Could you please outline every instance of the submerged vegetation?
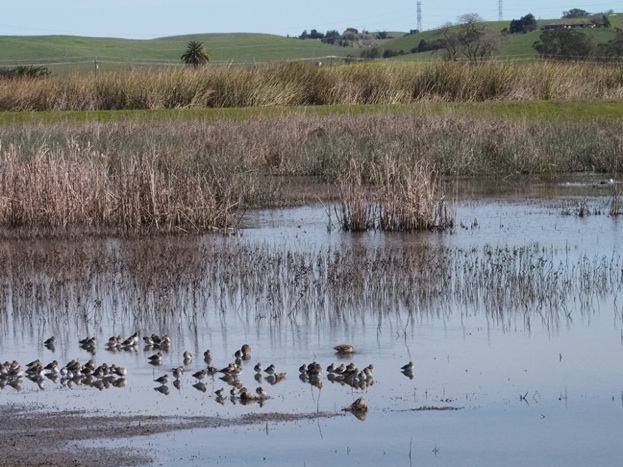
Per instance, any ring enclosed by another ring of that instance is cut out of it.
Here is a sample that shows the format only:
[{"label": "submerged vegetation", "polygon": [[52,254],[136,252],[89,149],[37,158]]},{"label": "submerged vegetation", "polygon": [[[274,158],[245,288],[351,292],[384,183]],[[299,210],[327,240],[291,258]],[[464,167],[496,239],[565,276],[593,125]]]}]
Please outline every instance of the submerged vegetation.
[{"label": "submerged vegetation", "polygon": [[536,174],[551,179],[562,173],[588,170],[611,173],[622,170],[623,127],[620,121],[594,122],[538,122],[452,116],[389,114],[311,116],[301,113],[278,117],[259,117],[248,121],[226,120],[210,121],[204,120],[156,122],[73,123],[8,125],[0,126],[0,225],[10,234],[62,234],[76,231],[133,234],[156,232],[200,232],[215,228],[234,228],[246,208],[297,204],[325,197],[319,189],[310,194],[287,188],[292,179],[284,176],[311,177],[317,182],[337,186],[328,196],[353,211],[343,217],[357,217],[348,230],[361,230],[356,224],[388,230],[415,230],[448,224],[450,216],[442,199],[452,187],[446,182],[460,176]]},{"label": "submerged vegetation", "polygon": [[552,330],[573,320],[572,313],[591,313],[601,297],[617,293],[623,285],[623,259],[615,254],[592,257],[569,256],[568,252],[532,243],[522,246],[484,246],[466,249],[410,242],[399,247],[360,248],[344,246],[311,251],[249,244],[243,241],[205,241],[199,237],[112,241],[97,240],[37,242],[29,241],[6,241],[0,249],[0,263],[6,266],[0,276],[0,324],[10,317],[21,322],[26,330],[38,325],[43,317],[52,324],[57,319],[75,321],[79,327],[99,327],[102,320],[115,319],[115,325],[125,329],[166,329],[173,333],[191,331],[205,322],[226,319],[226,310],[237,310],[228,317],[250,323],[262,321],[276,327],[286,319],[302,323],[354,323],[361,319],[415,320],[449,317],[457,313],[484,314],[492,326],[504,329],[529,328],[534,322]]}]

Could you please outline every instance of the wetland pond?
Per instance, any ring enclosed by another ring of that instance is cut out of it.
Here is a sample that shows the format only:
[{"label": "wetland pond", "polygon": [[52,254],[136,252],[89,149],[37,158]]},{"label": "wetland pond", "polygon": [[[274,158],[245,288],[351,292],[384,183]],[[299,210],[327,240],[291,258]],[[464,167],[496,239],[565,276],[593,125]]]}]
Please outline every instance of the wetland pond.
[{"label": "wetland pond", "polygon": [[[620,438],[623,420],[623,300],[619,298],[623,281],[623,218],[608,214],[614,188],[586,177],[557,184],[531,184],[462,195],[456,203],[456,228],[452,233],[390,234],[375,232],[352,234],[330,229],[326,206],[247,212],[242,230],[234,236],[171,237],[136,240],[98,239],[3,241],[1,248],[0,360],[26,363],[38,359],[45,365],[56,359],[60,367],[73,360],[125,367],[128,374],[104,380],[94,376],[73,378],[47,371],[18,379],[0,378],[2,406],[31,406],[44,413],[84,412],[83,416],[216,417],[221,420],[257,418],[257,422],[167,431],[147,436],[76,441],[69,449],[96,448],[145,452],[154,465],[258,464],[273,465],[619,465],[623,454]],[[241,361],[242,373],[226,382],[222,372],[199,380],[191,375],[207,367],[203,353],[210,348],[213,367],[225,368],[244,343],[251,345],[250,359]],[[327,366],[354,363],[360,370],[372,363],[374,375],[351,381],[327,373]],[[247,404],[229,393],[235,387],[264,388],[267,398]],[[141,337],[137,346],[107,348],[109,336],[128,337],[137,331]],[[300,375],[299,366],[318,361],[324,372],[316,379]],[[361,417],[341,410],[363,396],[369,410]],[[257,362],[287,374],[276,381],[263,371],[259,377],[253,369]],[[170,346],[145,345],[142,336],[170,335]],[[355,346],[353,355],[337,356],[332,347],[345,343]],[[170,370],[181,365],[186,369],[175,384]],[[147,359],[160,350],[163,356],[154,366]],[[163,385],[153,381],[166,373],[171,379]],[[79,345],[86,337],[96,337],[95,345]],[[411,361],[413,374],[401,372],[401,367]],[[192,352],[192,361],[183,362],[183,352]],[[54,347],[42,342],[55,335]],[[223,387],[225,398],[215,395]]]}]

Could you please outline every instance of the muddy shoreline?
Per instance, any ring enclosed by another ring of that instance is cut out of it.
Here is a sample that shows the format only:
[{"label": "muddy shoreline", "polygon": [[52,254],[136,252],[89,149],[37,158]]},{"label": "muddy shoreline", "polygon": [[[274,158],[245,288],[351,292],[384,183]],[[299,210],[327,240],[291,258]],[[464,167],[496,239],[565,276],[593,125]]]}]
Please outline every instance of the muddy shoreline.
[{"label": "muddy shoreline", "polygon": [[0,431],[0,445],[4,447],[0,462],[0,466],[86,466],[90,465],[131,466],[147,465],[155,461],[146,450],[116,450],[111,441],[111,447],[76,449],[74,442],[89,440],[113,441],[118,438],[153,435],[165,432],[198,428],[218,428],[274,422],[286,422],[343,416],[339,413],[322,412],[309,414],[286,414],[282,413],[248,414],[237,418],[227,419],[219,417],[170,417],[139,415],[88,415],[82,412],[53,412],[39,407],[35,408],[17,405],[2,405],[0,409],[0,416],[3,421]]}]

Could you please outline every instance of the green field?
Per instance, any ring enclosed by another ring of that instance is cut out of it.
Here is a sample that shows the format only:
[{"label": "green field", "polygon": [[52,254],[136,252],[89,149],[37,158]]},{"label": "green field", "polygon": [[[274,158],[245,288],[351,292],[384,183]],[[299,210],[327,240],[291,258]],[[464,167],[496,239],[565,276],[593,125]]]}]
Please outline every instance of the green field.
[{"label": "green field", "polygon": [[[523,58],[536,57],[538,53],[532,48],[533,42],[538,41],[541,33],[540,29],[547,24],[564,21],[560,19],[537,20],[539,30],[524,34],[507,34],[502,36],[497,54],[499,58],[519,59]],[[389,49],[397,52],[401,50],[408,52],[419,44],[422,39],[429,42],[442,37],[440,30],[429,30],[417,34],[401,36],[382,45],[383,49]],[[608,15],[612,27],[603,29],[587,29],[582,31],[593,38],[595,44],[606,42],[614,36],[617,28],[623,28],[623,13]],[[510,21],[497,21],[487,22],[488,27],[493,31],[500,31],[510,26]],[[427,59],[432,56],[430,52],[408,55],[412,59]],[[578,22],[587,21],[586,17],[572,20],[563,20],[567,22]],[[437,56],[432,54],[433,58]]]},{"label": "green field", "polygon": [[353,49],[324,44],[315,40],[301,40],[266,34],[235,33],[231,34],[199,34],[184,36],[176,36],[147,40],[138,40],[107,38],[94,38],[71,36],[0,36],[0,67],[12,67],[18,65],[38,65],[48,67],[51,71],[66,70],[93,69],[93,64],[96,59],[100,69],[115,69],[133,67],[180,65],[180,57],[189,41],[196,40],[204,43],[214,64],[258,64],[269,62],[296,60],[318,61],[330,56],[342,57],[350,54],[356,55],[360,53]]},{"label": "green field", "polygon": [[[189,40],[202,41],[211,55],[212,63],[217,65],[242,64],[257,64],[295,60],[322,61],[327,64],[334,60],[328,57],[360,56],[363,47],[357,43],[352,47],[324,44],[317,40],[303,40],[268,34],[233,33],[229,34],[200,34],[166,37],[148,40],[138,40],[111,38],[96,38],[72,36],[0,36],[0,67],[7,67],[36,65],[48,67],[52,71],[92,71],[96,60],[100,70],[114,70],[131,68],[180,65],[180,56]],[[540,30],[525,34],[502,35],[497,57],[521,59],[537,56],[531,45],[539,39]],[[441,36],[437,29],[410,35],[399,32],[388,32],[389,39],[376,42],[375,46],[381,51],[388,49],[397,52],[401,50],[407,53],[418,45],[421,40],[432,41]],[[604,42],[614,36],[617,28],[623,28],[623,14],[614,14],[609,16],[611,27],[607,29],[591,29],[583,31],[594,37],[595,44]],[[401,55],[398,60],[426,60],[440,55],[427,53]],[[492,31],[500,31],[510,25],[510,21],[487,22]],[[538,20],[539,28],[560,19]]]}]

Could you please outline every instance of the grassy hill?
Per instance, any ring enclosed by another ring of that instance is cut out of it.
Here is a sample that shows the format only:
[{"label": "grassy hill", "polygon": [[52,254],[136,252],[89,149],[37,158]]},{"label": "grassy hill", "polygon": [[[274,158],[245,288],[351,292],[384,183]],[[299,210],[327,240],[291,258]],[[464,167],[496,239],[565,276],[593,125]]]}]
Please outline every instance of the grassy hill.
[{"label": "grassy hill", "polygon": [[72,36],[0,36],[0,66],[9,67],[20,65],[38,65],[45,66],[52,70],[85,68],[92,69],[95,57],[101,68],[121,68],[147,66],[178,65],[189,40],[201,41],[209,52],[213,63],[241,64],[302,59],[309,60],[320,60],[324,57],[331,56],[343,57],[354,53],[352,49],[326,44],[313,40],[302,40],[267,34],[232,33],[230,34],[201,34],[168,37],[148,40],[137,40],[110,38],[95,38]]},{"label": "grassy hill", "polygon": [[[138,40],[111,38],[94,38],[74,36],[0,36],[0,67],[13,67],[17,65],[38,65],[48,67],[52,72],[69,71],[92,71],[96,59],[100,70],[111,70],[129,68],[180,65],[180,58],[189,40],[201,41],[210,53],[213,64],[254,64],[294,60],[327,61],[326,57],[332,56],[343,57],[350,56],[359,57],[364,44],[357,44],[353,47],[343,47],[322,43],[318,40],[303,40],[268,34],[230,33],[226,34],[200,34],[166,37],[148,40]],[[408,54],[399,56],[398,60],[425,60],[440,56],[429,53],[409,54],[422,40],[432,41],[441,36],[437,29],[414,34],[395,32],[388,33],[389,38],[373,44],[381,51],[388,49],[397,52],[402,51]],[[537,56],[531,45],[540,38],[541,30],[525,34],[511,34],[501,35],[501,42],[497,55],[501,58],[523,58]],[[606,29],[588,29],[582,31],[594,37],[594,43],[605,42],[614,36],[616,28],[623,28],[623,14],[608,15],[612,26]],[[488,22],[488,27],[493,31],[501,31],[510,25],[510,21]],[[539,28],[549,23],[561,21],[560,19],[538,20]],[[578,19],[574,21],[586,21],[586,19]]]},{"label": "grassy hill", "polygon": [[[497,56],[504,58],[519,58],[532,57],[537,55],[531,44],[538,40],[541,33],[540,28],[551,23],[563,21],[559,19],[537,20],[539,30],[524,34],[503,34]],[[382,45],[382,49],[388,49],[397,52],[401,50],[408,52],[419,44],[422,39],[429,42],[441,37],[440,30],[432,30],[410,35],[406,35],[387,42]],[[623,13],[608,15],[612,27],[601,29],[586,29],[581,31],[593,37],[595,44],[606,42],[615,35],[616,28],[623,28]],[[486,23],[491,31],[501,32],[504,28],[508,28],[510,24],[510,21],[492,21]],[[428,53],[422,53],[409,57],[413,59],[426,59],[432,55]],[[579,22],[588,21],[587,17],[570,20],[563,20],[567,22]]]}]

